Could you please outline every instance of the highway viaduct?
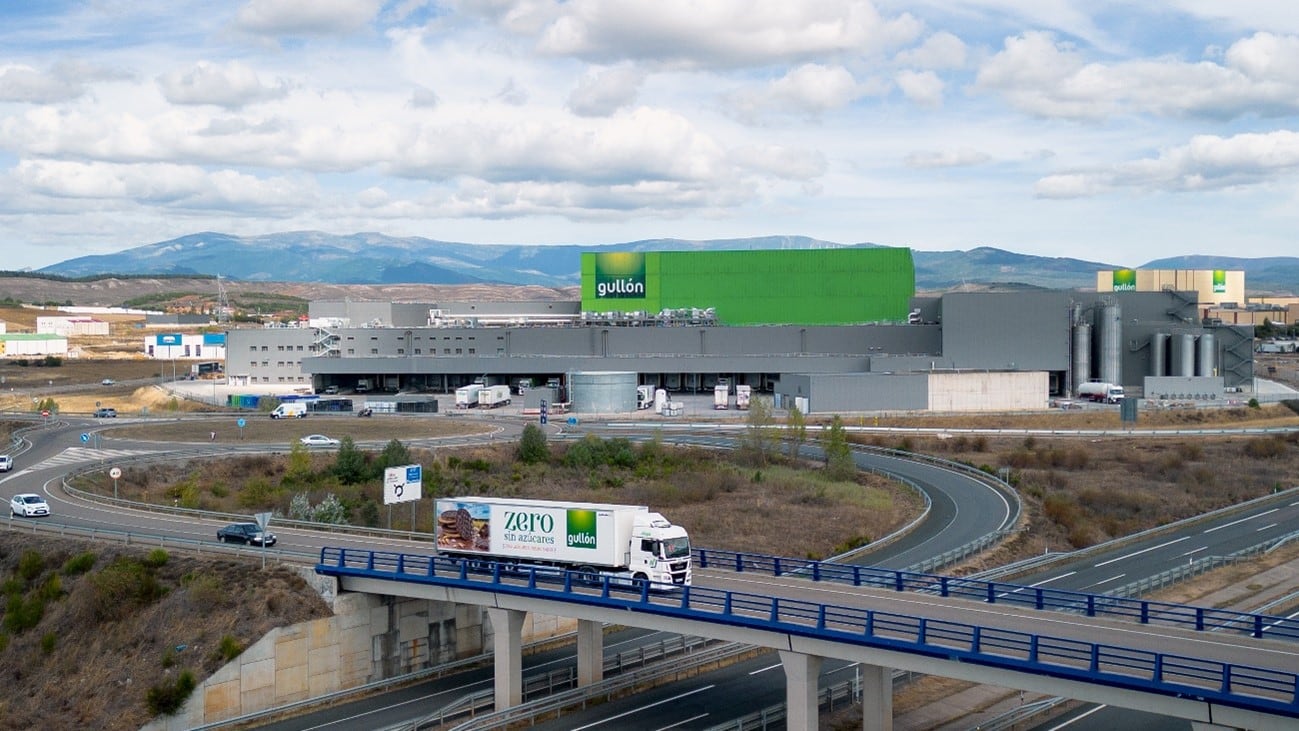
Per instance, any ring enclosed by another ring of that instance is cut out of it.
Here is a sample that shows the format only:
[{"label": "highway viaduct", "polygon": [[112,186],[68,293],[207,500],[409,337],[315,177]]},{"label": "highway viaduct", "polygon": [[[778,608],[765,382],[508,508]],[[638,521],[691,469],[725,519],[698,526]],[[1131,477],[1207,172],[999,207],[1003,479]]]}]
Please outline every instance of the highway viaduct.
[{"label": "highway viaduct", "polygon": [[[1292,729],[1298,720],[1299,625],[1263,627],[1261,618],[1246,625],[1234,614],[1237,633],[1207,632],[1203,610],[1188,608],[1197,619],[1189,628],[1152,621],[1150,608],[1129,621],[1085,610],[1114,597],[1081,598],[1083,611],[1049,611],[975,600],[948,590],[902,591],[810,579],[806,574],[780,576],[710,569],[697,571],[696,586],[660,594],[641,587],[581,585],[568,573],[513,572],[493,563],[484,575],[470,571],[464,562],[428,556],[326,548],[317,573],[336,577],[343,590],[486,606],[495,630],[495,678],[498,710],[519,704],[521,695],[520,632],[527,611],[577,618],[579,681],[588,684],[599,680],[603,622],[726,640],[779,650],[785,672],[788,728],[817,728],[817,675],[824,657],[856,662],[863,668],[863,728],[872,731],[891,730],[892,671],[899,669],[1144,710],[1190,720],[1200,728]],[[1020,594],[1013,585],[977,583],[988,596]],[[1176,605],[1150,605],[1174,613]],[[954,580],[933,576],[940,587]]]}]

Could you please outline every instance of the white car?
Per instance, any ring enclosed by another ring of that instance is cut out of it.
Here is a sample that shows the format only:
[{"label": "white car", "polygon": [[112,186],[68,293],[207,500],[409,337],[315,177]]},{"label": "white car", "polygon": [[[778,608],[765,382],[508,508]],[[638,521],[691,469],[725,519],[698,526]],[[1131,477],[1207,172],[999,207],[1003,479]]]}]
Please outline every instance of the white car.
[{"label": "white car", "polygon": [[13,470],[13,457],[8,455],[0,455],[0,472],[7,472]]},{"label": "white car", "polygon": [[11,500],[11,515],[16,516],[20,515],[25,517],[46,516],[50,515],[50,509],[44,498],[36,494],[16,494]]},{"label": "white car", "polygon": [[310,447],[328,447],[335,448],[341,445],[340,440],[320,434],[312,434],[303,437],[299,440],[302,445]]}]

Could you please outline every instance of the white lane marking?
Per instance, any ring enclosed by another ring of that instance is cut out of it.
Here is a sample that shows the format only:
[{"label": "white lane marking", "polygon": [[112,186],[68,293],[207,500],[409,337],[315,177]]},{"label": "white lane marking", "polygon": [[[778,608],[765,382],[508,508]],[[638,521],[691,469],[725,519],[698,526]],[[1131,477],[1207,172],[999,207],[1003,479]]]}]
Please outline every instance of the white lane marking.
[{"label": "white lane marking", "polygon": [[1123,573],[1112,577],[1095,583],[1086,588],[1096,587],[1101,585],[1124,577],[1127,574]]},{"label": "white lane marking", "polygon": [[1256,529],[1256,532],[1264,531],[1277,526],[1277,523],[1273,523],[1268,525]]},{"label": "white lane marking", "polygon": [[675,701],[685,697],[711,689],[716,686],[711,684],[678,695],[645,705],[587,725],[573,728],[571,731],[581,731],[599,726],[611,721],[617,720],[651,708]]},{"label": "white lane marking", "polygon": [[1189,539],[1189,535],[1161,544],[1157,545],[1138,551],[1111,559],[1094,565],[1094,568],[1098,568],[1121,560],[1133,557],[1175,544]]},{"label": "white lane marking", "polygon": [[1231,522],[1213,527],[1202,532],[1205,534],[1211,533],[1218,530],[1229,527],[1255,519],[1278,511],[1280,508],[1275,508]]},{"label": "white lane marking", "polygon": [[1012,591],[999,593],[996,598],[1003,598],[1017,594],[1031,588],[1035,588],[1054,581],[1074,575],[1077,571],[1072,571],[1040,581],[1030,585],[1018,587]]},{"label": "white lane marking", "polygon": [[1066,573],[1050,578],[1028,585],[1031,588],[1033,588],[1074,575],[1077,571],[1071,571]]},{"label": "white lane marking", "polygon": [[668,726],[661,727],[655,731],[666,731],[669,729],[677,728],[689,723],[706,717],[711,714],[703,713],[690,718],[688,718]]},{"label": "white lane marking", "polygon": [[1059,731],[1059,729],[1063,729],[1076,722],[1082,720],[1095,713],[1108,707],[1104,705],[1100,705],[1076,717],[1065,722],[1047,729],[1047,731]]},{"label": "white lane marking", "polygon": [[781,663],[777,663],[757,670],[752,671],[747,674],[751,676],[777,668],[781,667]]},{"label": "white lane marking", "polygon": [[1207,550],[1207,546],[1202,547],[1198,548],[1182,553],[1181,556],[1189,556],[1201,551]]}]

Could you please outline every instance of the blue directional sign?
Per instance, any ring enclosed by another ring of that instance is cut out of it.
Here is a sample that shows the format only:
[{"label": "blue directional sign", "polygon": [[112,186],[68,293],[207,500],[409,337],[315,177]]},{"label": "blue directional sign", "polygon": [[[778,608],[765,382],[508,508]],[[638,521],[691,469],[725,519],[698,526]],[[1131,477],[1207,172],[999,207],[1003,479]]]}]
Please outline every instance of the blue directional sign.
[{"label": "blue directional sign", "polygon": [[89,434],[87,433],[81,433],[80,438],[81,442],[86,443],[89,441]]},{"label": "blue directional sign", "polygon": [[241,429],[245,427],[247,423],[245,419],[241,417],[237,421],[237,426]]}]

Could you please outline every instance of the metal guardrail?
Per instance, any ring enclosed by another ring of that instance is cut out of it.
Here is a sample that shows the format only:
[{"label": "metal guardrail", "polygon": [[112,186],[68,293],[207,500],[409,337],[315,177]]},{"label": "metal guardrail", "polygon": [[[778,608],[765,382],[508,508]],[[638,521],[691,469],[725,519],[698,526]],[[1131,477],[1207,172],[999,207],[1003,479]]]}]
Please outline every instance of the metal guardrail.
[{"label": "metal guardrail", "polygon": [[[679,662],[663,663],[601,681],[591,685],[555,694],[533,702],[521,704],[501,711],[491,712],[452,727],[452,731],[482,731],[489,729],[505,728],[516,723],[527,723],[531,725],[538,720],[575,707],[583,708],[595,699],[611,699],[621,694],[663,682],[697,675],[700,668],[722,662],[753,651],[753,648],[737,643],[726,643],[690,656],[691,663],[683,664]],[[433,728],[433,718],[415,725],[405,724],[388,728],[383,731],[418,731],[424,728]],[[436,724],[443,725],[446,720],[439,719]]]},{"label": "metal guardrail", "polygon": [[1161,624],[1203,631],[1228,627],[1239,633],[1279,639],[1299,639],[1299,620],[1267,615],[1131,598],[1113,593],[1101,595],[1044,587],[864,566],[698,548],[696,555],[696,569],[723,568],[739,573],[755,572],[777,576],[789,576],[896,592],[916,593],[968,599],[988,604],[1003,604],[1036,610],[1083,614],[1090,617],[1109,617],[1149,624]]},{"label": "metal guardrail", "polygon": [[[787,707],[782,702],[720,724],[710,726],[704,731],[763,731],[773,724],[779,724],[784,729],[783,721],[787,718]],[[818,689],[818,709],[828,714],[839,708],[850,706],[860,700],[861,692],[860,679],[854,678]]]},{"label": "metal guardrail", "polygon": [[246,558],[262,556],[280,563],[290,563],[310,565],[317,557],[317,553],[274,548],[250,548],[243,546],[181,538],[100,528],[86,528],[53,522],[46,518],[16,520],[11,516],[2,523],[5,528],[14,532],[29,532],[35,534],[48,534],[66,538],[79,538],[94,541],[104,541],[144,547],[170,548],[201,554],[237,555]]},{"label": "metal guardrail", "polygon": [[[671,616],[744,629],[821,638],[833,642],[944,657],[948,660],[1177,697],[1193,696],[1207,703],[1214,703],[1299,719],[1299,673],[1072,639],[887,612],[698,587],[682,587],[677,593],[661,596],[652,592],[649,582],[634,586],[604,578],[595,586],[584,586],[570,571],[559,575],[534,570],[520,571],[494,563],[486,574],[470,570],[468,562],[427,556],[325,548],[316,572],[341,578],[354,577],[454,587],[554,601]],[[1209,609],[1181,607],[1202,620]]]}]

